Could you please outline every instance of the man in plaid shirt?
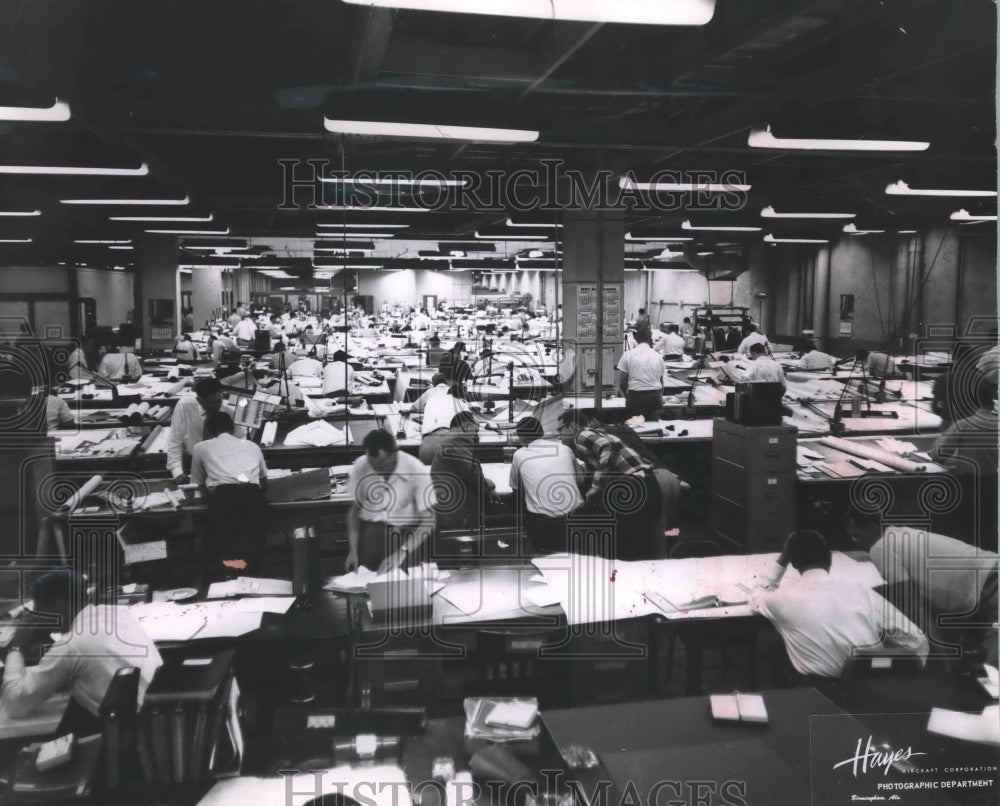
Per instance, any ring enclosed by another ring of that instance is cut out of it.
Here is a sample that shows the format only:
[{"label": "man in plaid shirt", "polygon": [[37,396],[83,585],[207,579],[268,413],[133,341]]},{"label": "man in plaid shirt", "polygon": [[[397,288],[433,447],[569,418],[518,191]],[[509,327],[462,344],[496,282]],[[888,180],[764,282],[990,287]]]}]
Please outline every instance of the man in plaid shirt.
[{"label": "man in plaid shirt", "polygon": [[662,506],[662,494],[653,472],[653,464],[616,436],[595,425],[582,426],[577,411],[567,411],[560,418],[560,435],[593,474],[590,485],[586,491],[583,512],[614,517],[616,525],[614,555],[618,558],[629,560],[652,558],[652,531]]}]

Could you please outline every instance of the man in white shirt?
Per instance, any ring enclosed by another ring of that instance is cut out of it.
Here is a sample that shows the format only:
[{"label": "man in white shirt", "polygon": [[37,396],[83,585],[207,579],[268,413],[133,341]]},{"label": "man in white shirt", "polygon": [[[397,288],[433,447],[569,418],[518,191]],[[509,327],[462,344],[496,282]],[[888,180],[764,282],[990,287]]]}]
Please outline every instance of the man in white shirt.
[{"label": "man in white shirt", "polygon": [[254,341],[257,329],[256,325],[247,312],[243,317],[233,328],[233,334],[238,346],[244,347],[248,347],[252,345]]},{"label": "man in white shirt", "polygon": [[997,580],[998,554],[950,537],[904,526],[889,525],[884,527],[881,514],[864,512],[852,507],[846,517],[847,532],[890,585],[909,584],[913,587],[907,593],[907,600],[913,601],[915,609],[927,615],[929,631],[938,625],[945,628],[942,645],[959,643],[963,645],[986,643],[988,662],[995,665],[997,661],[997,636],[996,619],[998,608]]},{"label": "man in white shirt", "polygon": [[433,509],[435,498],[430,468],[414,457],[399,451],[392,435],[380,428],[368,433],[362,442],[365,454],[354,461],[349,474],[348,489],[352,502],[348,518],[349,553],[345,563],[346,570],[353,571],[361,565],[381,573],[394,568],[420,562],[417,555],[429,537],[434,521]]},{"label": "man in white shirt", "polygon": [[223,355],[225,351],[238,352],[239,348],[235,341],[228,336],[222,335],[218,335],[212,343],[212,360],[218,363],[222,361]]},{"label": "man in white shirt", "polygon": [[750,348],[749,356],[751,363],[747,371],[747,381],[753,383],[780,383],[784,390],[786,384],[784,371],[779,362],[772,357],[765,354],[766,346],[761,343],[755,343]]},{"label": "man in white shirt", "polygon": [[567,551],[567,517],[584,504],[578,485],[580,469],[572,450],[557,437],[545,438],[541,422],[533,417],[528,417],[517,423],[517,434],[523,445],[513,454],[510,473],[510,486],[523,500],[525,534],[528,552],[554,553]]},{"label": "man in white shirt", "polygon": [[288,372],[289,376],[294,378],[301,377],[306,377],[321,378],[323,373],[323,364],[315,356],[315,350],[307,354],[300,354],[298,358],[288,367]]},{"label": "man in white shirt", "polygon": [[118,381],[128,379],[137,380],[142,374],[141,364],[137,356],[132,353],[123,353],[116,350],[104,354],[98,369],[98,375],[108,380]]},{"label": "man in white shirt", "polygon": [[751,346],[757,344],[768,345],[767,337],[763,334],[758,332],[757,326],[752,324],[747,326],[748,334],[740,343],[737,349],[737,353],[741,355],[748,355]]},{"label": "man in white shirt", "polygon": [[194,395],[181,396],[174,408],[171,418],[167,446],[167,468],[176,483],[183,483],[187,481],[184,465],[188,462],[195,445],[209,436],[204,424],[207,414],[221,410],[223,406],[223,395],[220,382],[215,378],[200,378],[194,384]]},{"label": "man in white shirt", "polygon": [[229,316],[227,321],[231,328],[235,328],[236,325],[240,322],[242,318],[242,314],[238,312],[236,308],[233,308],[230,316]]},{"label": "man in white shirt", "polygon": [[[775,590],[762,592],[751,600],[752,609],[769,619],[782,637],[790,661],[799,674],[839,679],[847,661],[857,653],[884,653],[887,649],[897,654],[912,655],[925,660],[929,649],[927,638],[920,629],[865,583],[843,576],[835,578],[830,577],[831,553],[822,535],[812,530],[803,530],[789,535],[773,583]],[[789,563],[801,574],[798,579],[783,578],[783,570]]]},{"label": "man in white shirt", "polygon": [[332,356],[332,362],[325,365],[322,371],[323,383],[322,390],[324,395],[331,396],[344,395],[350,391],[354,376],[354,369],[348,362],[347,352],[338,349]]},{"label": "man in white shirt", "polygon": [[898,371],[894,359],[885,352],[871,352],[863,350],[857,353],[857,360],[864,362],[866,372],[869,378],[878,378],[897,379],[905,376]]},{"label": "man in white shirt", "polygon": [[194,446],[192,453],[191,480],[201,488],[206,498],[210,530],[204,537],[203,553],[205,570],[212,576],[221,578],[230,573],[227,568],[251,575],[259,565],[259,556],[267,536],[269,513],[266,499],[267,471],[261,448],[253,442],[235,437],[232,417],[225,411],[217,411],[206,415],[205,428],[210,437]]},{"label": "man in white shirt", "polygon": [[652,337],[649,329],[638,329],[635,335],[637,346],[623,354],[617,366],[615,382],[626,398],[626,416],[630,417],[640,413],[646,420],[653,419],[663,402],[663,359],[660,353],[654,351],[651,345]]},{"label": "man in white shirt", "polygon": [[[44,628],[20,626],[8,646],[0,702],[7,716],[17,719],[28,717],[56,692],[70,691],[75,702],[96,719],[99,715],[99,707],[117,670],[129,667],[139,667],[138,705],[142,704],[147,689],[162,660],[154,644],[126,607],[87,604],[86,582],[71,569],[58,569],[46,573],[34,580],[28,588],[33,612],[55,618],[58,623],[47,622]],[[36,666],[25,667],[24,650],[53,630],[62,634]]]},{"label": "man in white shirt", "polygon": [[685,345],[685,340],[679,333],[679,327],[675,324],[666,325],[666,330],[653,347],[656,351],[665,356],[683,356]]},{"label": "man in white shirt", "polygon": [[419,454],[420,461],[431,464],[441,442],[447,438],[447,433],[452,421],[456,414],[469,411],[469,406],[466,401],[454,395],[455,387],[446,382],[442,373],[436,373],[431,381],[438,381],[417,400],[412,410],[421,415],[421,444]]},{"label": "man in white shirt", "polygon": [[818,350],[815,342],[809,341],[806,346],[798,362],[798,368],[804,370],[824,370],[832,368],[836,361],[835,357]]}]

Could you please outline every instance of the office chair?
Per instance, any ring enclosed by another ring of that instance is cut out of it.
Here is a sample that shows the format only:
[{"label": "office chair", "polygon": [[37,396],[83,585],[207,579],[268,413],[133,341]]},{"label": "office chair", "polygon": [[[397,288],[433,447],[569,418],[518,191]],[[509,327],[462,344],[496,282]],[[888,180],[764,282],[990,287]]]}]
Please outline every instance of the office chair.
[{"label": "office chair", "polygon": [[136,667],[125,667],[117,671],[108,688],[99,708],[103,745],[104,775],[104,787],[108,790],[117,789],[122,782],[123,772],[136,771],[138,759],[137,732],[137,699],[140,670]]}]

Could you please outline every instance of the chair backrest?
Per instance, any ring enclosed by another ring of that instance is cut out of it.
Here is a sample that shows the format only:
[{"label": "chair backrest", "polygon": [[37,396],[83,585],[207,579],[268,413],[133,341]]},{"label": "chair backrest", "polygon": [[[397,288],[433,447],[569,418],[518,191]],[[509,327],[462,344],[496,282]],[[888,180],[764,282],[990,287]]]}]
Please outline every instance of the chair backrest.
[{"label": "chair backrest", "polygon": [[118,670],[112,679],[99,708],[99,715],[102,731],[105,778],[105,787],[110,790],[117,788],[121,782],[122,770],[128,767],[135,757],[137,750],[136,738],[138,685],[140,680],[140,670],[136,667],[125,667]]}]

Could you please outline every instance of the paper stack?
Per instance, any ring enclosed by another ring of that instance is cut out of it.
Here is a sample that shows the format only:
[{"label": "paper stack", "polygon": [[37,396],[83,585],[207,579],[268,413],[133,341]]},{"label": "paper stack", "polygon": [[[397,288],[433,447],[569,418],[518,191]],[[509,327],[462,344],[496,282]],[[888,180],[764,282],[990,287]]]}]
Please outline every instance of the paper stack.
[{"label": "paper stack", "polygon": [[466,717],[465,737],[472,739],[482,739],[494,742],[506,742],[533,740],[540,732],[538,718],[538,704],[536,698],[465,698],[464,705]]}]

